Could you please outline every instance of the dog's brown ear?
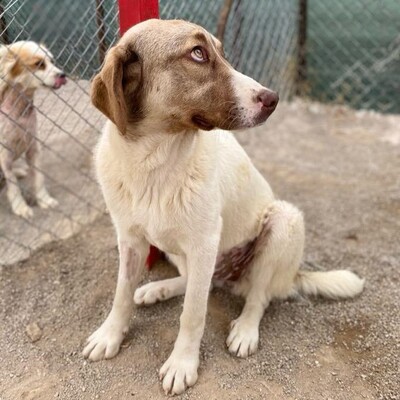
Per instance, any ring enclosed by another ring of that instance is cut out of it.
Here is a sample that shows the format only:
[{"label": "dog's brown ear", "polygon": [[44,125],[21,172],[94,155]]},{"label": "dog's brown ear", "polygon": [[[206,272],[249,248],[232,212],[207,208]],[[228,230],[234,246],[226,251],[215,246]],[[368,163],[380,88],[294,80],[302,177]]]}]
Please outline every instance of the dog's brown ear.
[{"label": "dog's brown ear", "polygon": [[15,78],[16,76],[20,75],[23,70],[23,65],[16,55],[9,47],[10,46],[0,45],[0,73],[3,77],[9,74],[11,78]]},{"label": "dog's brown ear", "polygon": [[23,72],[24,66],[20,60],[19,59],[15,59],[12,61],[12,65],[9,71],[10,76],[13,78],[17,77],[18,76]]},{"label": "dog's brown ear", "polygon": [[127,49],[121,46],[117,45],[107,53],[103,67],[99,74],[96,75],[93,81],[91,89],[91,99],[93,104],[97,108],[111,120],[118,128],[122,135],[126,134],[127,120],[127,107],[124,95],[123,84],[123,78],[124,64],[129,58],[129,54]]}]

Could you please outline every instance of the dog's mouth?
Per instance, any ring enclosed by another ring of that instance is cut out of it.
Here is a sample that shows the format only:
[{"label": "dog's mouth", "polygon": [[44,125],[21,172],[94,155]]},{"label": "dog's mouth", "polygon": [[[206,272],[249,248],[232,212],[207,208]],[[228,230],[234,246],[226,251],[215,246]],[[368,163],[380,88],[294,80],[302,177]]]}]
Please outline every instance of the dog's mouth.
[{"label": "dog's mouth", "polygon": [[276,107],[276,104],[275,106],[267,107],[262,107],[260,112],[255,116],[253,120],[250,124],[246,125],[246,127],[255,127],[260,125],[264,123],[270,116],[274,111]]},{"label": "dog's mouth", "polygon": [[53,86],[54,89],[59,89],[59,88],[67,83],[67,79],[63,76],[57,76],[55,80],[55,82]]},{"label": "dog's mouth", "polygon": [[214,125],[212,124],[207,120],[201,116],[199,115],[194,115],[192,118],[192,122],[198,127],[203,130],[212,130],[214,127]]}]

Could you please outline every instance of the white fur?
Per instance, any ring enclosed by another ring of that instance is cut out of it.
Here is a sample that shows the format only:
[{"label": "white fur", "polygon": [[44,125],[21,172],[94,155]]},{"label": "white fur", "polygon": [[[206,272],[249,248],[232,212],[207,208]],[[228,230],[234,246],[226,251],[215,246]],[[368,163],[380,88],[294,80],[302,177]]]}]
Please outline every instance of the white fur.
[{"label": "white fur", "polygon": [[254,101],[254,99],[260,91],[265,88],[257,82],[251,78],[237,71],[232,69],[232,76],[233,86],[235,90],[235,94],[239,101],[238,105],[242,110],[242,117],[243,125],[248,127],[252,126],[252,122],[260,111],[263,104]]},{"label": "white fur", "polygon": [[354,297],[362,292],[364,284],[364,279],[360,279],[357,275],[347,270],[337,270],[335,271],[322,272],[300,271],[299,272],[296,279],[296,288],[301,292],[308,295],[320,295],[329,298],[333,298],[333,299]]}]

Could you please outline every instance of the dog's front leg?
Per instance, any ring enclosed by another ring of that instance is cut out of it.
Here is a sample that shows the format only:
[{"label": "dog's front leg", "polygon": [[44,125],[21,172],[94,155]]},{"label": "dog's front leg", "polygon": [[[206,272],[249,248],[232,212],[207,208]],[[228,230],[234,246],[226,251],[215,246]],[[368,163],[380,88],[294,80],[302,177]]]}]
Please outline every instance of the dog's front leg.
[{"label": "dog's front leg", "polygon": [[39,150],[36,141],[33,141],[30,146],[26,153],[26,158],[29,168],[29,173],[28,178],[37,202],[40,208],[51,208],[58,206],[58,201],[52,197],[48,193],[44,183],[44,178],[43,174],[40,169],[39,160]]},{"label": "dog's front leg", "polygon": [[117,286],[112,309],[108,316],[101,326],[88,338],[88,343],[83,351],[83,355],[93,361],[111,358],[118,354],[123,339],[129,328],[129,323],[133,306],[133,295],[145,265],[145,261],[149,251],[149,244],[144,240],[119,240],[119,256],[120,256]]},{"label": "dog's front leg", "polygon": [[206,243],[200,242],[201,249],[193,247],[189,253],[187,264],[188,268],[187,284],[183,310],[180,319],[180,329],[172,353],[160,370],[160,377],[163,381],[163,388],[166,393],[179,394],[183,392],[186,388],[194,385],[198,379],[197,371],[199,363],[199,352],[201,339],[204,331],[205,321],[209,291],[216,261],[219,240],[212,241],[208,238]]}]

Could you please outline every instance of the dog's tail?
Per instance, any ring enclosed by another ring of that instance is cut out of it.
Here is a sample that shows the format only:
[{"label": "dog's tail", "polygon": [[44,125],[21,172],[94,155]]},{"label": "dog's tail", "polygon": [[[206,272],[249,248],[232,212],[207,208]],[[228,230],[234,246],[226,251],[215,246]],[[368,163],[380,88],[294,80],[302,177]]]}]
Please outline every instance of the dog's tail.
[{"label": "dog's tail", "polygon": [[364,285],[364,280],[348,270],[338,270],[323,272],[303,271],[299,271],[295,279],[295,286],[298,292],[308,295],[320,295],[331,299],[348,298],[354,297],[362,292]]}]

